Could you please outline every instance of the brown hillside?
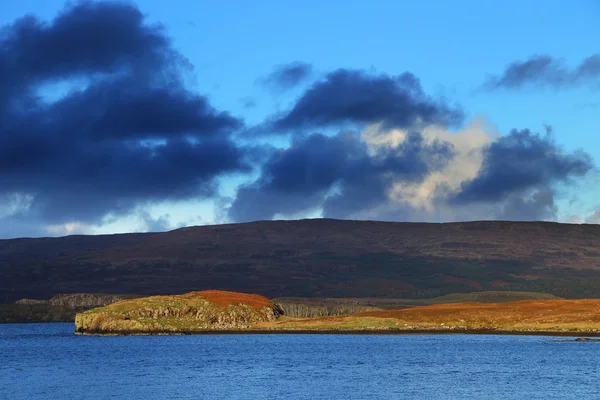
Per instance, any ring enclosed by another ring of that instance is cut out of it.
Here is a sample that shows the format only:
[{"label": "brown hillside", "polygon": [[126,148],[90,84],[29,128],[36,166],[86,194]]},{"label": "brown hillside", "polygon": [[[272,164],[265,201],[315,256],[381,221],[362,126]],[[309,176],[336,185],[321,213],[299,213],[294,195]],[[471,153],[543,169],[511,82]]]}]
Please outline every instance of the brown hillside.
[{"label": "brown hillside", "polygon": [[582,333],[596,336],[600,334],[600,300],[553,300],[533,301],[529,300],[498,304],[464,303],[425,306],[405,309],[365,312],[349,316],[301,319],[284,319],[268,326],[273,329],[284,330],[318,331],[389,330],[397,331],[468,332],[502,332],[525,333],[529,332],[552,333]]},{"label": "brown hillside", "polygon": [[547,292],[562,297],[600,297],[600,226],[533,222],[512,222],[494,221],[440,224],[355,221],[318,219],[294,221],[262,221],[244,224],[193,227],[162,233],[0,240],[0,302],[11,302],[21,298],[47,298],[59,293],[80,292],[150,294],[180,293],[215,288],[235,291],[260,293],[269,296],[418,298],[440,296],[448,293],[497,290]]}]

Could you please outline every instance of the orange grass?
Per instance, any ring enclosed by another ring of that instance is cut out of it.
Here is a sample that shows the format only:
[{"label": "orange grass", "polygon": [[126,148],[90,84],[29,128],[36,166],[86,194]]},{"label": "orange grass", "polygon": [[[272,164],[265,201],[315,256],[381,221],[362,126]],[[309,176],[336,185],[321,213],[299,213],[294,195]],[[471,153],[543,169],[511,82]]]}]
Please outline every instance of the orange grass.
[{"label": "orange grass", "polygon": [[191,292],[180,296],[184,298],[200,296],[206,300],[220,307],[226,307],[233,304],[244,304],[256,309],[260,309],[266,307],[272,307],[273,303],[267,298],[260,295],[226,291],[214,290],[208,290],[207,291]]},{"label": "orange grass", "polygon": [[412,331],[419,330],[437,332],[475,332],[483,330],[520,333],[543,332],[600,334],[600,299],[592,300],[529,300],[495,304],[471,303],[442,304],[394,310],[371,311],[346,316],[311,318],[286,318],[270,323],[264,323],[261,327],[279,330],[332,331],[374,331],[383,330]]},{"label": "orange grass", "polygon": [[529,300],[511,302],[496,304],[472,303],[462,303],[435,305],[398,310],[375,311],[356,314],[355,317],[396,318],[404,321],[450,323],[462,320],[469,321],[494,322],[501,325],[522,324],[570,324],[575,323],[596,324],[600,325],[600,299],[592,300],[545,300],[541,301]]}]

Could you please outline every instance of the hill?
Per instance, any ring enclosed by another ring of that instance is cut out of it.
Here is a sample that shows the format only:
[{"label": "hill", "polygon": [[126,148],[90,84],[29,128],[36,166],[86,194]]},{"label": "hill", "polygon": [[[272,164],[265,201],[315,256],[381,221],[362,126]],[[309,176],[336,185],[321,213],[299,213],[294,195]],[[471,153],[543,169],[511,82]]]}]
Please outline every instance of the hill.
[{"label": "hill", "polygon": [[60,293],[82,292],[144,295],[173,294],[216,288],[226,290],[258,293],[270,297],[366,297],[419,299],[473,291],[519,291],[544,292],[567,298],[600,297],[600,226],[550,223],[493,221],[435,224],[316,219],[293,221],[264,221],[242,224],[191,227],[163,233],[131,234],[0,240],[0,303],[13,302],[21,298],[48,298]]},{"label": "hill", "polygon": [[76,315],[75,319],[76,333],[123,334],[145,334],[190,333],[218,330],[237,330],[250,328],[260,322],[274,321],[280,314],[278,307],[268,299],[260,295],[210,290],[174,296],[155,296],[121,301],[107,306],[90,310]]}]

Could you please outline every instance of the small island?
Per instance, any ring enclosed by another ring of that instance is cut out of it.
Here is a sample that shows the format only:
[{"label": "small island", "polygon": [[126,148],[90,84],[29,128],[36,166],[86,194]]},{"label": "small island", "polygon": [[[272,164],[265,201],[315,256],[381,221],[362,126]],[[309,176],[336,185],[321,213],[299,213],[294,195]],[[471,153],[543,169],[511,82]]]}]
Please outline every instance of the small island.
[{"label": "small island", "polygon": [[114,335],[147,335],[225,333],[479,333],[600,336],[600,300],[525,300],[494,304],[468,303],[440,304],[414,307],[397,310],[384,310],[360,311],[354,314],[346,315],[302,318],[286,316],[283,308],[277,303],[259,295],[224,291],[210,290],[171,296],[155,296],[124,300],[77,314],[75,318],[75,330],[77,334]]}]

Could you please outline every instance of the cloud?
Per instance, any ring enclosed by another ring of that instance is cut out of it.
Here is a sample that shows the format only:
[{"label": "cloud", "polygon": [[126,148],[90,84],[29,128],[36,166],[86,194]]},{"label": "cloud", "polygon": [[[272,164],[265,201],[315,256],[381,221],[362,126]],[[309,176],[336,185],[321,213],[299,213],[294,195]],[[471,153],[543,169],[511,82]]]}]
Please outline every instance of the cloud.
[{"label": "cloud", "polygon": [[171,230],[173,227],[171,220],[171,216],[168,214],[164,214],[156,218],[152,217],[150,213],[146,211],[140,211],[139,216],[143,223],[144,227],[143,231],[148,232],[163,232]]},{"label": "cloud", "polygon": [[558,147],[549,133],[543,136],[526,130],[512,130],[509,135],[500,138],[489,146],[485,151],[482,168],[477,177],[463,184],[460,192],[454,197],[453,201],[459,202],[492,201],[502,199],[512,193],[538,187],[546,187],[554,183],[567,183],[573,178],[582,177],[593,168],[591,157],[583,152],[567,153]]},{"label": "cloud", "polygon": [[278,131],[284,131],[331,127],[349,123],[362,125],[381,123],[387,128],[405,128],[420,125],[438,124],[445,126],[459,124],[462,120],[462,110],[446,105],[442,100],[435,100],[425,95],[417,78],[408,72],[399,76],[374,75],[358,70],[339,69],[328,74],[305,91],[290,110],[274,119],[272,128]]},{"label": "cloud", "polygon": [[600,224],[600,209],[597,209],[590,215],[585,219],[585,222],[591,224]]},{"label": "cloud", "polygon": [[501,88],[510,89],[514,89],[522,87],[526,85],[535,85],[556,88],[558,89],[592,83],[598,83],[600,76],[600,54],[595,54],[583,60],[576,68],[569,68],[562,59],[556,58],[546,55],[536,55],[524,61],[517,61],[509,64],[501,75],[491,76],[487,81],[484,86],[488,89],[492,90]]},{"label": "cloud", "polygon": [[436,222],[485,219],[536,220],[555,219],[557,214],[557,186],[569,184],[588,173],[593,167],[590,157],[582,152],[566,152],[554,142],[550,133],[539,135],[526,130],[514,130],[505,136],[500,136],[495,128],[482,119],[476,119],[461,130],[452,132],[438,126],[430,126],[419,132],[397,129],[386,130],[381,124],[370,126],[361,133],[344,131],[332,136],[317,134],[295,138],[290,147],[277,151],[263,166],[260,177],[253,183],[241,187],[229,211],[229,218],[235,221],[298,217],[315,214],[333,218]]},{"label": "cloud", "polygon": [[[478,117],[459,131],[451,132],[444,128],[433,126],[426,127],[421,133],[424,139],[428,143],[440,142],[452,147],[453,156],[443,168],[432,171],[423,181],[408,183],[404,182],[393,185],[390,194],[395,203],[406,204],[415,209],[420,209],[432,214],[441,205],[436,201],[441,194],[452,193],[459,190],[463,182],[475,178],[479,172],[483,161],[485,147],[497,139],[499,135],[496,129],[482,118]],[[377,126],[365,131],[363,137],[372,149],[388,146],[397,146],[405,141],[410,131],[397,129],[386,131]]]},{"label": "cloud", "polygon": [[[0,218],[0,224],[6,224],[18,217],[26,225],[98,224],[107,215],[125,215],[138,206],[154,202],[213,196],[217,190],[216,178],[224,174],[250,171],[249,150],[238,146],[231,140],[231,134],[244,125],[241,120],[211,106],[207,98],[189,91],[184,83],[191,68],[189,62],[174,49],[161,26],[147,24],[141,12],[130,4],[105,2],[99,3],[86,2],[66,7],[53,21],[45,22],[28,16],[4,27],[0,39],[0,196],[27,198],[27,202]],[[60,94],[48,99],[48,87]]]},{"label": "cloud", "polygon": [[288,90],[298,85],[306,80],[311,76],[313,68],[310,64],[298,61],[287,64],[278,66],[266,77],[260,80],[261,83],[275,90],[282,91]]},{"label": "cloud", "polygon": [[452,148],[440,143],[425,143],[419,133],[410,134],[403,143],[395,147],[385,147],[372,154],[358,132],[343,131],[333,136],[317,134],[295,139],[290,148],[278,150],[263,166],[260,177],[254,182],[239,189],[237,196],[229,211],[230,218],[236,221],[249,221],[259,219],[272,219],[276,214],[291,215],[322,207],[326,215],[343,217],[357,210],[374,206],[387,200],[386,191],[394,181],[412,182],[422,179],[433,169],[442,167],[452,155]]}]

